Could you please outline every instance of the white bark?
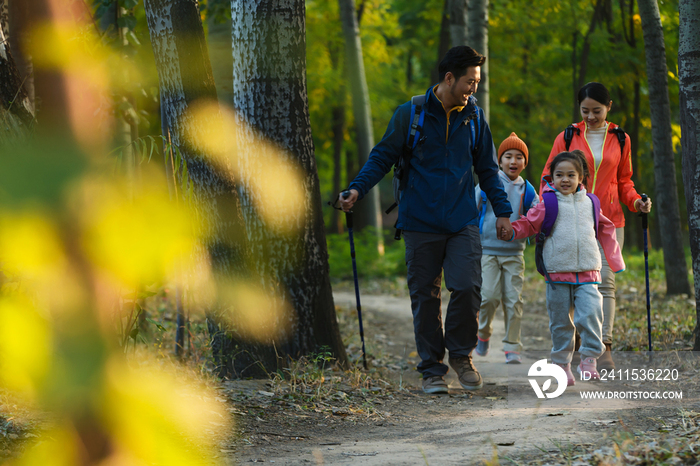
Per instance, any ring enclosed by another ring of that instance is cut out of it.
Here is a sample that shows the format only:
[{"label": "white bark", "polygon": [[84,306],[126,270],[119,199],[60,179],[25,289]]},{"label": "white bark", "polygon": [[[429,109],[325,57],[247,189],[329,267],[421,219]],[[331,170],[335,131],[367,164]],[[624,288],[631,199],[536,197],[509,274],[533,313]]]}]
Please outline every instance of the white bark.
[{"label": "white bark", "polygon": [[663,250],[667,289],[667,293],[672,294],[690,293],[685,257],[683,248],[674,156],[672,142],[670,106],[668,91],[668,73],[666,62],[665,43],[657,0],[638,0],[638,7],[642,22],[651,112],[655,183],[655,211],[658,217]]},{"label": "white bark", "polygon": [[[248,246],[247,256],[266,288],[285,297],[295,310],[295,320],[290,322],[292,338],[278,352],[295,357],[314,351],[321,345],[328,345],[341,362],[347,360],[338,331],[330,285],[325,234],[321,209],[321,199],[309,119],[306,79],[305,9],[303,0],[240,0],[232,3],[233,83],[233,101],[241,122],[238,129],[239,151],[237,159],[238,187]],[[292,235],[277,232],[266,223],[264,209],[268,209],[260,198],[265,194],[254,188],[258,179],[264,178],[265,173],[277,173],[281,181],[294,175],[292,166],[301,168],[303,193],[301,209],[283,212],[285,223],[301,233]],[[270,142],[281,150],[276,154],[282,158],[279,163],[268,151]]]},{"label": "white bark", "polygon": [[[690,238],[696,305],[696,313],[700,308],[700,246],[700,83],[700,0],[681,0],[679,6],[680,23],[679,34],[679,66],[681,121],[683,165],[683,173]],[[696,318],[694,351],[700,351],[700,318]]]},{"label": "white bark", "polygon": [[467,40],[467,22],[468,0],[449,0],[450,38],[453,47],[457,46],[468,45]]},{"label": "white bark", "polygon": [[6,142],[14,140],[19,136],[25,134],[32,124],[33,114],[29,100],[24,90],[20,76],[5,37],[4,31],[0,27],[0,142]]},{"label": "white bark", "polygon": [[[366,79],[360,34],[357,20],[354,0],[338,0],[341,20],[345,42],[346,57],[352,98],[353,112],[357,134],[357,146],[361,165],[367,162],[371,150],[374,146],[374,140],[369,92]],[[357,214],[356,219],[360,226],[371,225],[376,228],[378,249],[383,255],[382,216],[379,189],[375,186],[356,207]]]},{"label": "white bark", "polygon": [[[488,58],[488,13],[489,0],[469,0],[467,18],[468,18],[467,29],[467,45],[471,47]],[[486,121],[490,122],[489,72],[489,59],[481,66],[481,82],[475,95],[478,100],[478,104],[484,111]]]}]

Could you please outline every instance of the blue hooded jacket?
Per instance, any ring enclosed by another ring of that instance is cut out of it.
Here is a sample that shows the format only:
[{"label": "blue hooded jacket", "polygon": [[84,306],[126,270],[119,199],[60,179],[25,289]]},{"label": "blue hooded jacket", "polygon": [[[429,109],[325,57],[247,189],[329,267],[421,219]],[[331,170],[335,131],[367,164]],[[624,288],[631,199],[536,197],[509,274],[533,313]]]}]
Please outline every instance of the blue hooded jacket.
[{"label": "blue hooded jacket", "polygon": [[[479,212],[476,207],[472,166],[478,176],[480,185],[490,201],[496,217],[510,217],[512,210],[498,176],[498,166],[494,158],[494,148],[490,129],[484,119],[483,110],[476,106],[476,100],[471,95],[466,106],[454,108],[447,114],[440,100],[434,93],[434,87],[426,92],[425,114],[421,139],[414,150],[410,161],[409,180],[400,202],[397,228],[408,231],[448,234],[458,232],[468,225],[479,225]],[[349,187],[358,191],[360,199],[389,172],[401,153],[407,141],[411,115],[411,101],[397,108],[382,139],[372,150],[368,160]],[[480,121],[480,135],[476,138],[479,143],[472,154],[471,133],[468,123],[468,117],[476,112]]]}]

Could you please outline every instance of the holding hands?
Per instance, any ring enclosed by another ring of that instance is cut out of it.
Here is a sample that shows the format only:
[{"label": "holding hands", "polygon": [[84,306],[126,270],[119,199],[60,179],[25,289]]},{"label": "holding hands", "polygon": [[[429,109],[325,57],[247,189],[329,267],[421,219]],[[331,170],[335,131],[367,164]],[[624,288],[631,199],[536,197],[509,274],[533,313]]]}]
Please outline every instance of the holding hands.
[{"label": "holding hands", "polygon": [[509,217],[499,217],[496,222],[496,232],[498,239],[506,241],[510,241],[513,236],[513,229]]}]

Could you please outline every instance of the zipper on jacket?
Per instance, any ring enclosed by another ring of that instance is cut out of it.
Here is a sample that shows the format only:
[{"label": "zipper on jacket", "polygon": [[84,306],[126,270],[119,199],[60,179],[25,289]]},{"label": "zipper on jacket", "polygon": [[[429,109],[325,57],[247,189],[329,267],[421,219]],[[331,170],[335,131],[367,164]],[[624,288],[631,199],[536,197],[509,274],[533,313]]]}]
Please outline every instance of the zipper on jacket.
[{"label": "zipper on jacket", "polygon": [[588,142],[586,134],[587,132],[587,125],[584,121],[584,139],[587,145],[594,162],[594,175],[592,188],[590,192],[595,194],[595,189],[597,178],[597,174],[604,157],[604,153],[605,147],[607,141],[608,133],[608,124],[606,121],[605,130],[606,128],[603,144],[601,150],[601,158],[600,162],[596,165],[595,160],[595,156],[589,143]]}]

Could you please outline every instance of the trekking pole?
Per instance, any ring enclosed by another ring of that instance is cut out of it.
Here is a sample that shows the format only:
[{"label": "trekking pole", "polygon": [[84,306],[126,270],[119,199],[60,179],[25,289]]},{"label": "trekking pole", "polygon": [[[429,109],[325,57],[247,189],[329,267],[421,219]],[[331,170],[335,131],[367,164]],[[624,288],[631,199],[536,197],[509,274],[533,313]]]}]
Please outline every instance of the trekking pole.
[{"label": "trekking pole", "polygon": [[[359,329],[361,339],[362,349],[363,366],[366,371],[368,369],[366,357],[365,344],[363,326],[361,308],[359,289],[358,277],[354,244],[353,229],[353,212],[351,211],[345,212],[346,218],[346,222],[348,230],[351,254],[353,270],[354,283],[356,300],[356,306],[358,315]],[[340,193],[344,200],[350,195],[349,189]],[[336,208],[335,203],[331,204],[329,201],[329,204]]]},{"label": "trekking pole", "polygon": [[[648,218],[647,214],[642,212],[640,214],[642,221],[644,247],[645,269],[646,291],[647,324],[648,332],[648,348],[650,361],[652,356],[652,348],[651,325],[650,302],[649,266],[648,263]],[[648,198],[646,194],[641,195],[642,202],[646,203]]]}]

